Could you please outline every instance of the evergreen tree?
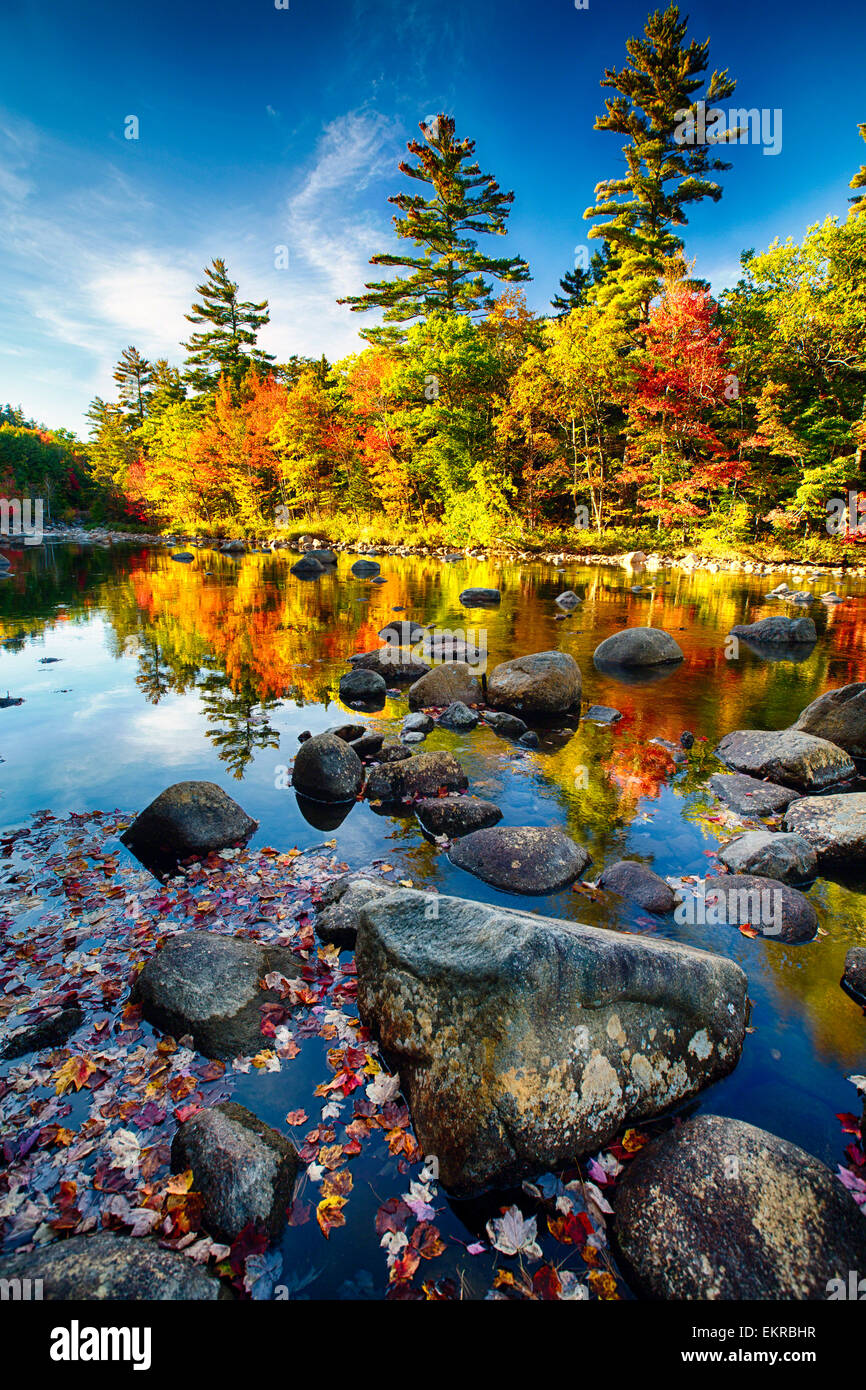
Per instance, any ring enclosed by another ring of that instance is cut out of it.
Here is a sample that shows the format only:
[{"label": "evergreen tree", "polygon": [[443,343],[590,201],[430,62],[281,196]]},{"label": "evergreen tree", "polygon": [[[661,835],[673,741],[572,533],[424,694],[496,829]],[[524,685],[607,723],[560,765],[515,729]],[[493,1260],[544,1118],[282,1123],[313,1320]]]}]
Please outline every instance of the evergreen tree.
[{"label": "evergreen tree", "polygon": [[179,369],[170,365],[166,358],[154,361],[149,384],[149,389],[145,401],[145,413],[149,417],[160,413],[169,406],[183,402],[186,394]]},{"label": "evergreen tree", "polygon": [[120,402],[140,422],[144,420],[146,392],[152,376],[152,367],[146,358],[142,357],[137,348],[131,345],[123,350],[113,375],[113,380],[117,383]]},{"label": "evergreen tree", "polygon": [[193,333],[189,341],[182,345],[188,350],[186,380],[194,390],[203,394],[213,394],[221,374],[225,374],[236,388],[252,364],[265,373],[274,357],[256,348],[257,331],[269,322],[268,302],[241,302],[238,297],[238,285],[230,280],[225,261],[216,257],[205,271],[205,280],[195,288],[202,301],[193,304],[191,312],[185,316],[190,323],[213,325],[205,331]]},{"label": "evergreen tree", "polygon": [[592,281],[591,273],[577,267],[572,271],[567,271],[564,277],[559,282],[562,293],[555,296],[550,303],[557,317],[564,317],[574,309],[580,308],[586,305]]},{"label": "evergreen tree", "polygon": [[[866,189],[866,164],[862,164],[851,180],[849,186],[853,189]],[[849,200],[853,206],[853,211],[858,214],[866,211],[866,191]],[[857,126],[862,139],[866,142],[866,122]]]},{"label": "evergreen tree", "polygon": [[688,18],[680,19],[679,7],[672,5],[665,11],[655,11],[646,22],[645,37],[627,40],[628,65],[621,70],[607,69],[601,84],[618,94],[605,100],[606,113],[595,121],[595,128],[628,137],[624,149],[627,171],[623,177],[601,181],[596,187],[596,203],[583,214],[586,219],[605,217],[611,219],[590,230],[589,237],[607,240],[621,262],[599,291],[599,303],[632,320],[647,321],[650,302],[657,293],[667,259],[681,252],[683,244],[673,229],[687,224],[686,207],[707,197],[717,202],[723,193],[719,184],[706,175],[728,169],[731,165],[710,155],[715,143],[737,139],[739,129],[713,133],[712,113],[703,106],[731,96],[737,84],[726,72],[713,72],[703,96],[710,41],[685,43]]},{"label": "evergreen tree", "polygon": [[[433,310],[470,315],[487,312],[494,304],[487,275],[508,283],[529,280],[528,265],[519,257],[492,258],[477,248],[476,234],[505,235],[507,218],[514,195],[502,192],[493,176],[483,173],[473,158],[475,142],[455,137],[455,119],[441,114],[427,126],[420,124],[424,140],[410,140],[407,147],[418,163],[400,162],[401,173],[424,186],[424,193],[400,193],[388,199],[405,215],[393,217],[397,236],[422,248],[420,255],[382,253],[371,258],[371,265],[404,268],[411,274],[365,285],[365,294],[342,299],[355,313],[383,308],[385,325],[406,323],[427,317]],[[362,336],[376,343],[401,342],[404,330],[384,327],[364,330]]]}]

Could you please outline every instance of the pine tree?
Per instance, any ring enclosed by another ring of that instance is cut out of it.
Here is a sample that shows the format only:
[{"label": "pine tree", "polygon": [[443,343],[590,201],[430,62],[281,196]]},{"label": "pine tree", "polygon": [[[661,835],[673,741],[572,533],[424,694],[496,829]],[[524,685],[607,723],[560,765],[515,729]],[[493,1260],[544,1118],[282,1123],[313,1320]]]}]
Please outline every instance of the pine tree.
[{"label": "pine tree", "polygon": [[144,419],[146,392],[152,377],[153,370],[149,361],[141,356],[137,348],[131,345],[124,349],[112,377],[119,387],[118,393],[121,404],[132,414],[138,417],[139,423]]},{"label": "pine tree", "polygon": [[553,297],[551,304],[556,313],[556,317],[564,317],[574,309],[583,307],[587,302],[592,281],[591,273],[577,267],[572,271],[567,271],[564,277],[559,282],[562,293]]},{"label": "pine tree", "polygon": [[[866,164],[862,164],[851,180],[849,186],[853,189],[866,189]],[[853,206],[853,211],[858,214],[866,211],[866,191],[849,200]],[[866,142],[866,122],[857,126],[862,139]]]},{"label": "pine tree", "polygon": [[[502,192],[493,176],[483,173],[473,158],[475,142],[456,138],[454,118],[440,114],[428,125],[420,124],[424,140],[410,140],[407,147],[418,163],[400,162],[400,171],[433,195],[399,193],[388,199],[405,215],[393,217],[397,236],[423,249],[420,255],[382,253],[371,258],[372,265],[409,269],[410,275],[366,284],[364,294],[340,299],[356,313],[383,308],[385,325],[410,323],[437,310],[468,315],[485,313],[493,306],[492,288],[485,275],[509,283],[529,280],[529,268],[520,257],[491,258],[478,248],[475,234],[506,235],[506,221],[514,195]],[[363,330],[362,337],[380,343],[402,341],[403,330],[383,327]]]},{"label": "pine tree", "polygon": [[177,404],[185,399],[186,392],[182,383],[180,370],[170,365],[165,357],[154,361],[145,403],[145,415],[150,416],[158,414],[171,405]]},{"label": "pine tree", "polygon": [[251,364],[266,372],[274,357],[256,348],[257,331],[269,322],[268,302],[241,302],[238,298],[238,285],[230,280],[225,261],[216,257],[205,271],[205,280],[195,288],[202,301],[193,304],[191,312],[184,317],[191,323],[213,325],[209,330],[192,334],[190,340],[183,344],[189,353],[185,378],[194,390],[203,394],[213,394],[221,374],[225,374],[235,388],[239,386]]},{"label": "pine tree", "polygon": [[630,320],[646,321],[651,301],[658,290],[666,259],[679,253],[684,245],[673,229],[687,224],[686,207],[708,197],[717,203],[723,191],[718,183],[705,176],[731,167],[710,153],[715,143],[737,139],[739,129],[715,133],[707,128],[710,113],[701,106],[731,96],[737,84],[726,72],[713,72],[703,96],[710,41],[685,43],[688,18],[681,19],[678,7],[672,4],[665,12],[655,11],[647,20],[644,37],[627,40],[628,65],[621,70],[607,69],[601,84],[618,94],[605,100],[606,114],[596,119],[595,128],[629,137],[623,149],[628,170],[623,177],[601,181],[596,187],[596,204],[585,211],[584,218],[611,218],[588,233],[591,238],[604,238],[621,262],[599,291],[599,302]]}]

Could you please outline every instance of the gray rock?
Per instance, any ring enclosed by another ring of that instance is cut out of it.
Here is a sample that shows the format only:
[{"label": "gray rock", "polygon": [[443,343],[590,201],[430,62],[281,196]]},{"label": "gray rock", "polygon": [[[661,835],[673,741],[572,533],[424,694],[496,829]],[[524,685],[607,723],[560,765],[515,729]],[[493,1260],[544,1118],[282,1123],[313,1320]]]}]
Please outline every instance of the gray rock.
[{"label": "gray rock", "polygon": [[692,948],[440,895],[401,890],[363,909],[356,950],[360,1015],[395,1061],[408,1096],[421,1150],[438,1155],[442,1183],[459,1193],[518,1182],[528,1173],[568,1168],[581,1153],[595,1152],[629,1122],[636,1123],[695,1093],[737,1065],[745,1030],[746,977],[736,963]]},{"label": "gray rock", "polygon": [[202,1213],[204,1228],[220,1240],[232,1243],[249,1223],[262,1226],[272,1241],[282,1232],[299,1164],[295,1147],[282,1135],[243,1106],[229,1100],[206,1108],[182,1123],[176,1131],[171,1145],[171,1166],[174,1173],[192,1169],[195,1190],[204,1198]]},{"label": "gray rock", "polygon": [[477,713],[469,708],[460,700],[451,702],[439,717],[437,723],[444,728],[459,732],[465,732],[474,729],[480,721]]},{"label": "gray rock", "polygon": [[[367,784],[368,799],[386,802],[405,801],[415,797],[435,796],[443,786],[448,791],[458,791],[467,787],[468,779],[459,762],[450,752],[423,752],[403,758],[399,761],[378,765],[371,770]],[[401,753],[405,755],[408,750],[401,748]]]},{"label": "gray rock", "polygon": [[377,634],[381,642],[394,644],[399,647],[408,647],[424,639],[427,630],[416,622],[407,619],[402,621],[392,620]]},{"label": "gray rock", "polygon": [[279,994],[260,988],[259,981],[274,970],[289,978],[301,976],[303,966],[287,948],[261,945],[251,940],[200,930],[173,935],[146,963],[133,986],[132,997],[142,1004],[144,1017],[157,1028],[177,1038],[190,1034],[197,1049],[208,1057],[226,1060],[258,1052],[262,1045],[261,1005],[279,1000]]},{"label": "gray rock", "polygon": [[171,785],[151,802],[119,838],[141,858],[165,853],[181,858],[197,855],[243,843],[255,832],[259,825],[216,783],[204,781],[185,781]]},{"label": "gray rock", "polygon": [[856,758],[866,758],[866,682],[857,682],[827,692],[806,707],[792,727],[824,739],[843,749]]},{"label": "gray rock", "polygon": [[370,577],[378,575],[381,567],[377,561],[362,558],[354,562],[351,567],[351,573],[356,576],[361,577]]},{"label": "gray rock", "polygon": [[540,747],[540,740],[538,734],[534,731],[528,730],[518,739],[518,743],[524,747],[532,749]]},{"label": "gray rock", "polygon": [[557,596],[554,601],[560,606],[567,610],[572,610],[582,602],[581,598],[572,590],[568,590]]},{"label": "gray rock", "polygon": [[468,608],[486,608],[499,606],[501,599],[501,593],[499,589],[481,588],[470,588],[462,591],[459,596],[459,601],[462,606]]},{"label": "gray rock", "polygon": [[791,618],[777,614],[750,624],[742,624],[732,627],[729,634],[744,638],[759,646],[777,644],[814,644],[817,640],[817,631],[811,617]]},{"label": "gray rock", "polygon": [[647,911],[662,914],[672,912],[678,901],[677,894],[666,881],[648,867],[636,861],[621,861],[604,870],[599,879],[599,886],[606,891],[615,893],[636,903]]},{"label": "gray rock", "polygon": [[784,784],[802,791],[819,790],[847,781],[855,775],[854,763],[846,753],[824,739],[793,730],[774,731],[740,730],[727,734],[715,750],[716,756],[726,765],[746,774]]},{"label": "gray rock", "polygon": [[367,669],[353,669],[341,677],[339,684],[340,698],[345,701],[358,700],[371,703],[375,702],[384,703],[387,686],[384,677],[377,672]]},{"label": "gray rock", "polygon": [[619,667],[627,668],[653,666],[677,663],[685,659],[682,651],[672,636],[662,629],[653,627],[633,627],[613,634],[596,647],[593,657],[596,667],[602,670]]},{"label": "gray rock", "polygon": [[866,947],[852,947],[847,951],[842,982],[847,991],[859,1001],[866,1002]]},{"label": "gray rock", "polygon": [[427,672],[412,684],[407,692],[411,709],[446,706],[457,700],[468,705],[480,702],[482,695],[481,687],[468,664],[461,662],[447,662]]},{"label": "gray rock", "polygon": [[764,831],[750,831],[727,843],[719,852],[719,860],[734,874],[754,874],[794,885],[812,882],[817,872],[817,855],[807,841],[797,834]]},{"label": "gray rock", "polygon": [[291,783],[297,791],[311,799],[326,802],[342,802],[354,800],[361,789],[364,780],[363,767],[357,753],[344,741],[329,734],[320,734],[306,741],[295,756]]},{"label": "gray rock", "polygon": [[560,831],[549,827],[529,827],[498,826],[480,830],[464,837],[450,848],[449,857],[452,863],[501,890],[516,893],[541,895],[555,892],[571,884],[581,876],[591,861],[585,849]]},{"label": "gray rock", "polygon": [[379,733],[367,732],[350,742],[350,746],[360,759],[374,758],[383,745],[384,735]]},{"label": "gray rock", "polygon": [[155,1239],[122,1236],[104,1231],[93,1235],[75,1236],[3,1259],[2,1274],[5,1279],[17,1278],[42,1281],[42,1299],[54,1301],[199,1301],[214,1300],[223,1296],[220,1281],[182,1253],[160,1247]]},{"label": "gray rock", "polygon": [[443,797],[426,798],[419,801],[415,808],[418,819],[425,830],[435,836],[446,836],[450,839],[467,833],[494,825],[502,819],[502,812],[494,803],[471,796],[448,795]]},{"label": "gray rock", "polygon": [[619,721],[623,718],[620,711],[614,708],[601,705],[592,705],[583,717],[585,721],[589,721],[604,724],[611,724]]},{"label": "gray rock", "polygon": [[432,717],[423,712],[416,712],[405,717],[401,727],[403,733],[420,733],[427,736],[435,727]]},{"label": "gray rock", "polygon": [[581,690],[581,673],[574,659],[565,652],[547,651],[516,658],[497,665],[488,679],[487,702],[492,707],[518,713],[544,716],[563,713],[579,705]]},{"label": "gray rock", "polygon": [[394,891],[394,886],[359,874],[347,874],[339,881],[328,901],[323,900],[316,919],[315,928],[319,939],[346,949],[354,946],[357,933],[360,911],[366,903],[374,898],[386,895]]},{"label": "gray rock", "polygon": [[[352,744],[366,734],[367,726],[363,724],[344,723],[333,726],[329,726],[324,732]],[[300,741],[307,741],[305,738]],[[308,738],[312,736],[308,734]]]},{"label": "gray rock", "polygon": [[84,1023],[84,1012],[78,1007],[71,1007],[62,1010],[54,1016],[27,1027],[13,1034],[0,1050],[0,1060],[11,1060],[30,1053],[61,1045],[74,1032]]},{"label": "gray rock", "polygon": [[784,820],[784,828],[801,836],[812,846],[822,867],[842,867],[862,864],[866,859],[866,792],[809,797],[794,801],[788,808]]},{"label": "gray rock", "polygon": [[742,1121],[705,1114],[689,1119],[643,1149],[627,1167],[614,1192],[616,1244],[634,1291],[645,1298],[685,1300],[826,1300],[833,1279],[848,1280],[848,1271],[866,1269],[866,1220],[829,1168],[797,1146]]},{"label": "gray rock", "polygon": [[709,781],[709,786],[718,797],[740,815],[754,817],[772,814],[785,809],[799,795],[796,791],[769,781],[765,781],[742,774],[714,774]]},{"label": "gray rock", "polygon": [[314,578],[324,573],[324,567],[312,553],[308,553],[303,556],[290,567],[290,572],[299,578]]},{"label": "gray rock", "polygon": [[412,649],[387,645],[372,651],[354,654],[348,658],[351,665],[355,668],[375,671],[383,677],[387,685],[398,685],[417,681],[430,670],[429,664],[419,660]]},{"label": "gray rock", "polygon": [[404,732],[400,734],[401,742],[407,745],[411,745],[418,744],[426,740],[426,736],[424,733],[417,731]]},{"label": "gray rock", "polygon": [[819,925],[816,911],[807,898],[795,888],[771,878],[748,874],[725,874],[708,878],[705,884],[707,920],[712,926],[714,917],[731,926],[749,925],[763,937],[787,944],[800,944],[814,939]]},{"label": "gray rock", "polygon": [[194,558],[195,558],[192,552],[185,551],[172,554],[170,558],[175,562],[187,564],[193,562]]},{"label": "gray rock", "polygon": [[315,557],[321,566],[336,566],[338,562],[338,558],[336,554],[333,550],[319,546],[315,550]]},{"label": "gray rock", "polygon": [[483,720],[499,735],[506,738],[517,740],[527,731],[527,727],[523,720],[509,713],[495,711],[483,710]]},{"label": "gray rock", "polygon": [[413,756],[411,749],[402,740],[400,743],[392,742],[383,743],[373,759],[374,763],[392,763],[406,760]]}]

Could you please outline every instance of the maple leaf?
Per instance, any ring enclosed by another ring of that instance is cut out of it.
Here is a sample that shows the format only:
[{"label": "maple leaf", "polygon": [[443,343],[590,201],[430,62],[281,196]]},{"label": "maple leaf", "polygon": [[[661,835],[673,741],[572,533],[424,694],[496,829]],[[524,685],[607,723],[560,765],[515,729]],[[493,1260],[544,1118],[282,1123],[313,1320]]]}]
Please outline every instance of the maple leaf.
[{"label": "maple leaf", "polygon": [[486,1229],[491,1245],[502,1254],[509,1256],[524,1254],[531,1260],[540,1259],[542,1253],[537,1241],[537,1223],[535,1217],[524,1218],[522,1213],[516,1205],[511,1205],[500,1218],[495,1218],[488,1222]]},{"label": "maple leaf", "polygon": [[332,1230],[345,1225],[345,1217],[343,1213],[343,1209],[346,1203],[346,1198],[333,1194],[322,1199],[316,1209],[316,1216],[318,1224],[327,1240]]},{"label": "maple leaf", "polygon": [[99,1069],[88,1057],[73,1055],[64,1063],[54,1075],[55,1087],[55,1093],[59,1096],[64,1094],[73,1087],[77,1091],[87,1084],[88,1079]]}]

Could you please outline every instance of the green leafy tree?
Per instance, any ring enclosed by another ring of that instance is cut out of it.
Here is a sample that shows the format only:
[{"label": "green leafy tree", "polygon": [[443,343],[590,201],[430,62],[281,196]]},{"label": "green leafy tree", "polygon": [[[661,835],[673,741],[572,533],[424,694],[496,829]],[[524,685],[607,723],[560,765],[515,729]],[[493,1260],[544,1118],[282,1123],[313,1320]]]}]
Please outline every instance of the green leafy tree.
[{"label": "green leafy tree", "polygon": [[190,323],[211,325],[205,331],[193,333],[183,345],[188,351],[186,379],[194,391],[207,395],[214,394],[220,376],[225,375],[235,387],[239,386],[252,364],[265,373],[274,358],[256,347],[258,330],[269,322],[268,303],[239,301],[237,283],[231,281],[224,259],[215,258],[205,270],[203,282],[195,288],[200,300],[185,317]]},{"label": "green leafy tree", "polygon": [[366,284],[364,294],[341,299],[355,312],[383,309],[384,327],[363,330],[362,337],[382,343],[403,341],[404,332],[389,325],[410,323],[435,311],[468,315],[485,313],[493,304],[489,276],[506,283],[529,280],[528,265],[519,257],[493,258],[478,248],[477,235],[504,236],[513,193],[504,193],[492,175],[482,173],[473,158],[475,142],[455,137],[455,119],[443,114],[421,129],[424,141],[412,140],[407,147],[418,163],[400,162],[401,173],[423,187],[424,192],[395,194],[389,200],[403,214],[392,219],[399,239],[413,242],[422,252],[418,255],[384,253],[373,256],[370,264],[407,270],[410,274]]},{"label": "green leafy tree", "polygon": [[[866,189],[866,164],[862,164],[851,180],[849,186],[855,190]],[[866,191],[850,199],[855,213],[866,212]],[[862,139],[866,142],[866,122],[857,126]]]}]

